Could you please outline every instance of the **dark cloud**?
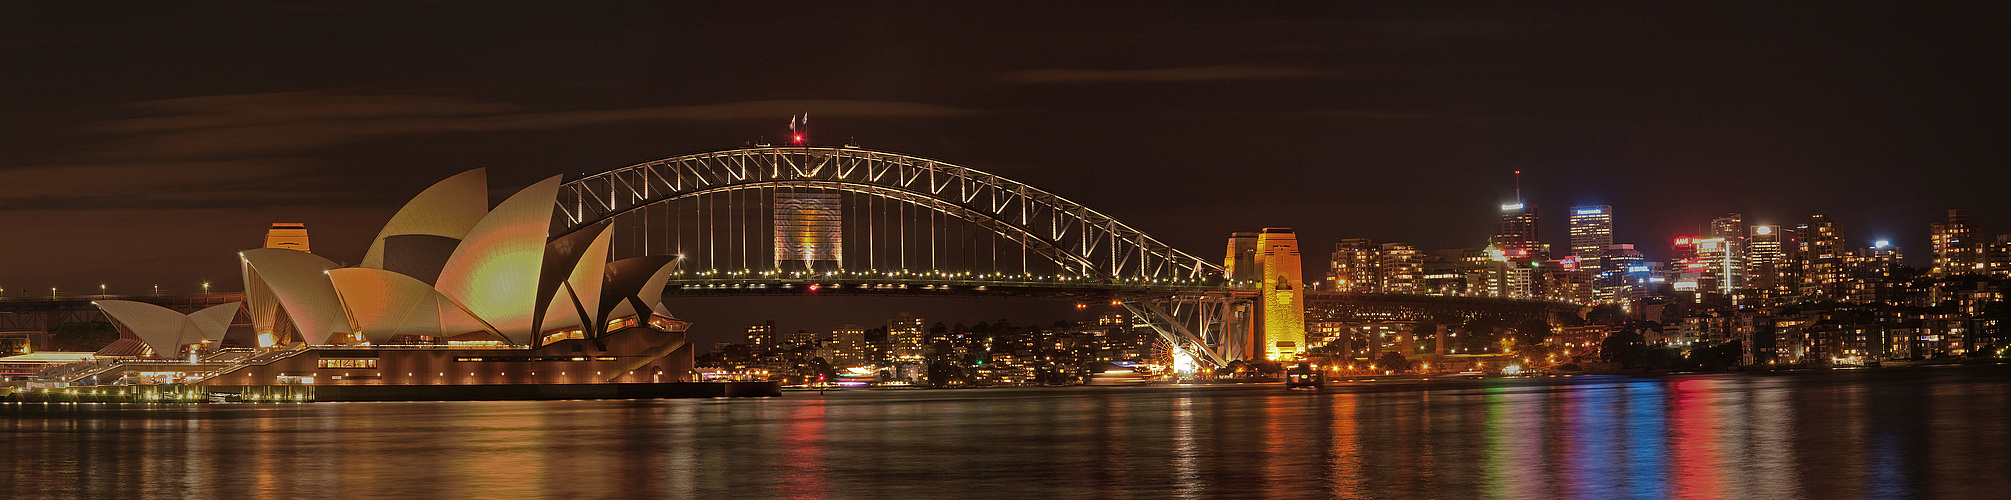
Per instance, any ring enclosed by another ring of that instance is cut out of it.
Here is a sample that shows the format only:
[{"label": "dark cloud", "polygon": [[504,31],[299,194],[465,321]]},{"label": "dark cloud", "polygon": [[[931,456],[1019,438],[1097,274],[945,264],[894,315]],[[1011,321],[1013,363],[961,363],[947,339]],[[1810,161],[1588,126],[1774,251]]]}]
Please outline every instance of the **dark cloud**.
[{"label": "dark cloud", "polygon": [[1012,72],[1002,77],[1005,82],[1024,84],[1066,84],[1099,83],[1113,84],[1185,82],[1244,81],[1302,79],[1322,78],[1332,76],[1327,72],[1295,67],[1259,65],[1217,65],[1207,66],[1147,69],[1081,69],[1051,68]]},{"label": "dark cloud", "polygon": [[90,127],[95,132],[123,136],[99,154],[126,157],[159,158],[208,157],[305,151],[379,138],[427,134],[535,131],[659,121],[715,121],[781,117],[806,112],[826,118],[884,117],[909,118],[976,115],[982,111],[930,104],[842,99],[778,100],[593,110],[528,112],[518,105],[482,102],[459,97],[404,95],[342,95],[317,92],[297,92],[183,98],[137,103],[129,106],[155,116],[115,120]]},{"label": "dark cloud", "polygon": [[86,209],[91,210],[149,208],[247,207],[314,204],[318,202],[313,191],[300,189],[331,175],[316,170],[327,162],[301,159],[253,159],[226,161],[160,163],[43,165],[0,169],[0,210],[27,209]]}]

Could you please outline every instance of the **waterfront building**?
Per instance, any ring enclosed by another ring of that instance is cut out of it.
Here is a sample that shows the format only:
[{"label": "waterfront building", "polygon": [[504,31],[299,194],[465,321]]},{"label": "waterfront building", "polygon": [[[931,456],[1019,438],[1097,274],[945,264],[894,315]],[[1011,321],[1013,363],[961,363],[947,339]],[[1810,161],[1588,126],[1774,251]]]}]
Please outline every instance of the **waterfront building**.
[{"label": "waterfront building", "polygon": [[[361,266],[345,267],[305,251],[305,242],[238,252],[245,289],[245,315],[261,352],[219,352],[219,332],[240,313],[232,306],[183,315],[155,307],[106,300],[97,305],[127,337],[146,342],[143,358],[192,358],[169,369],[204,375],[199,384],[256,387],[296,385],[419,385],[584,384],[687,381],[692,377],[692,352],[683,335],[689,324],[671,317],[660,301],[675,258],[663,255],[609,261],[610,235],[603,226],[549,239],[548,233],[560,177],[551,177],[527,187],[490,209],[481,169],[454,176],[424,191],[400,209],[372,242]],[[128,367],[138,375],[168,368],[142,362]]]},{"label": "waterfront building", "polygon": [[1792,240],[1789,233],[1777,225],[1754,225],[1749,228],[1745,267],[1748,292],[1757,303],[1766,305],[1775,303],[1779,298],[1793,295],[1793,280],[1787,250],[1791,248]]},{"label": "waterfront building", "polygon": [[805,345],[818,344],[820,339],[818,335],[806,329],[800,329],[796,332],[791,334],[787,337],[787,345]]},{"label": "waterfront building", "polygon": [[893,319],[888,320],[887,329],[893,363],[901,364],[926,362],[927,348],[925,327],[921,318],[912,317],[909,313],[903,312]]},{"label": "waterfront building", "polygon": [[1870,303],[1879,302],[1898,303],[1906,285],[1902,280],[1906,278],[1900,248],[1882,240],[1869,247],[1857,249],[1847,262],[1848,279],[1843,288],[1844,300],[1856,303]]},{"label": "waterfront building", "polygon": [[1984,258],[1987,274],[1993,277],[2011,277],[2011,234],[1996,235],[1995,240],[1985,245],[1985,253]]},{"label": "waterfront building", "polygon": [[1378,281],[1374,291],[1385,293],[1413,294],[1422,292],[1423,258],[1412,245],[1401,243],[1383,243],[1378,250],[1378,261],[1375,274]]},{"label": "waterfront building", "polygon": [[866,339],[866,330],[854,324],[845,324],[834,331],[833,355],[830,361],[834,368],[846,368],[872,365],[869,348]]},{"label": "waterfront building", "polygon": [[1572,252],[1580,266],[1595,269],[1600,267],[1599,261],[1603,258],[1605,249],[1613,244],[1613,227],[1612,208],[1607,205],[1582,205],[1572,207],[1569,228]]},{"label": "waterfront building", "polygon": [[1809,222],[1797,226],[1796,232],[1797,248],[1796,252],[1799,284],[1797,293],[1800,297],[1820,300],[1836,299],[1841,293],[1841,288],[1847,279],[1846,261],[1848,256],[1844,241],[1833,222],[1824,214],[1812,215]]},{"label": "waterfront building", "polygon": [[746,343],[755,354],[778,347],[774,329],[776,325],[772,319],[763,323],[748,326],[745,330]]},{"label": "waterfront building", "polygon": [[1342,292],[1361,293],[1374,293],[1382,290],[1381,270],[1382,266],[1382,247],[1371,240],[1363,238],[1345,238],[1336,243],[1330,258],[1328,281],[1331,285],[1328,289]]},{"label": "waterfront building", "polygon": [[1983,232],[1980,224],[1968,221],[1966,209],[1953,209],[1948,211],[1948,222],[1931,224],[1931,248],[1934,255],[1930,274],[1938,278],[1956,274],[1983,273],[1987,270],[1985,253],[1986,248],[1981,239]]}]

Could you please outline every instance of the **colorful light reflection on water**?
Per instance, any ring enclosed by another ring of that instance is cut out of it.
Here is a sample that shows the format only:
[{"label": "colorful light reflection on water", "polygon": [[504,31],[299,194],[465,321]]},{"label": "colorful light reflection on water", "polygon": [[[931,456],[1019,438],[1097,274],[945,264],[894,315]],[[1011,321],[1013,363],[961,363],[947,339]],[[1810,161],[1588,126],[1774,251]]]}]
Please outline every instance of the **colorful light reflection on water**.
[{"label": "colorful light reflection on water", "polygon": [[37,497],[440,497],[895,497],[1219,498],[1224,497],[1458,498],[1716,498],[1990,497],[2011,487],[2011,366],[1977,366],[1877,371],[1494,380],[1416,390],[1335,392],[1287,391],[1275,385],[805,393],[761,400],[599,401],[156,406],[121,409],[90,405],[0,405],[0,433],[11,454],[3,480],[13,495]]}]

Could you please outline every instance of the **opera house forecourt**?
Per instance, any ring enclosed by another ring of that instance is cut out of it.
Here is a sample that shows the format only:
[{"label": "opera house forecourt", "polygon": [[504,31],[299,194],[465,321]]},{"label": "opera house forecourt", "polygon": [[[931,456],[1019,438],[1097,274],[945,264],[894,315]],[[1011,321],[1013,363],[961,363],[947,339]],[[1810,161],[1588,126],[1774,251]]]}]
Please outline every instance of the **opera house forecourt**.
[{"label": "opera house forecourt", "polygon": [[[239,252],[245,299],[187,314],[143,302],[104,300],[95,303],[121,333],[130,356],[74,369],[75,374],[130,387],[151,386],[177,395],[252,400],[419,400],[698,397],[780,394],[775,383],[693,383],[693,349],[684,336],[689,323],[676,319],[660,300],[676,257],[650,256],[609,261],[610,234],[604,225],[547,241],[561,178],[551,177],[519,191],[490,210],[484,169],[457,174],[428,188],[404,205],[374,238],[359,266],[343,267],[326,258],[291,248],[262,248]],[[250,329],[225,342],[235,318],[248,318]]]}]

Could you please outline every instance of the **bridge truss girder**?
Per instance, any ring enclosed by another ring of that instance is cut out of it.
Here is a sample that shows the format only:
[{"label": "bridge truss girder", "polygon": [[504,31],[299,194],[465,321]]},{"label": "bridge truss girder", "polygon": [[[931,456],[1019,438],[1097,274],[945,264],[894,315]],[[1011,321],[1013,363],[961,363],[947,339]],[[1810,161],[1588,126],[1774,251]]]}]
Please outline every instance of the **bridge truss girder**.
[{"label": "bridge truss girder", "polygon": [[851,148],[761,147],[686,155],[649,162],[569,180],[560,189],[552,231],[554,239],[656,203],[735,188],[800,186],[856,192],[896,199],[948,213],[1019,241],[1083,277],[1138,282],[1220,282],[1223,270],[1217,263],[1186,254],[1095,210],[1040,189],[990,173],[919,157]]}]

